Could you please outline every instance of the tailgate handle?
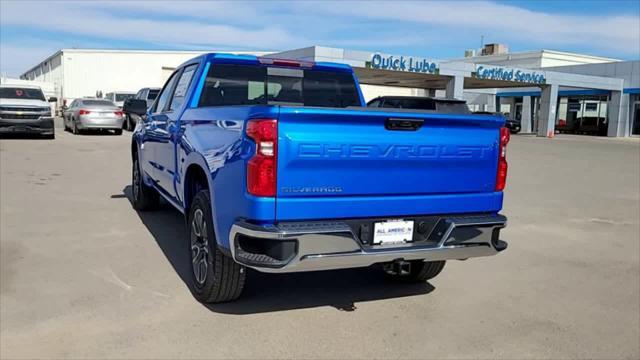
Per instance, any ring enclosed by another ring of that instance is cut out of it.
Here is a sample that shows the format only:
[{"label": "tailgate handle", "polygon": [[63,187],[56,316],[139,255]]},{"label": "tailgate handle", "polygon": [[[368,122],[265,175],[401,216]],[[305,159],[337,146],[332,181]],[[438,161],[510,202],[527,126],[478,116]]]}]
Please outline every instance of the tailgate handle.
[{"label": "tailgate handle", "polygon": [[424,121],[423,119],[408,119],[392,118],[388,118],[385,123],[385,127],[387,130],[408,131],[415,131],[419,129],[423,125]]}]

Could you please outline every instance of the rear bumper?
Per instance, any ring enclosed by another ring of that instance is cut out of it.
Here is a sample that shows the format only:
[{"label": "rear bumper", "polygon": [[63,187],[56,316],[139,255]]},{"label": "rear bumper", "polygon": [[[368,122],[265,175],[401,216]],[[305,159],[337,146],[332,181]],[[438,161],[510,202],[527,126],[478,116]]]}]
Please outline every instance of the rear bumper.
[{"label": "rear bumper", "polygon": [[92,117],[88,117],[80,116],[77,126],[80,129],[121,129],[123,124],[124,118],[122,117],[110,117],[102,118]]},{"label": "rear bumper", "polygon": [[0,133],[33,133],[37,134],[50,135],[54,134],[54,122],[52,117],[41,117],[37,119],[6,119],[4,118],[0,119]]},{"label": "rear bumper", "polygon": [[507,248],[507,243],[498,239],[500,230],[506,226],[506,217],[499,215],[473,215],[471,216],[448,216],[438,217],[422,240],[400,245],[368,245],[366,240],[362,241],[361,231],[355,230],[354,221],[331,221],[282,223],[274,225],[257,225],[245,222],[237,222],[232,226],[229,237],[231,254],[236,262],[263,272],[281,273],[363,267],[378,263],[390,262],[398,259],[431,261],[469,258],[494,255]]}]

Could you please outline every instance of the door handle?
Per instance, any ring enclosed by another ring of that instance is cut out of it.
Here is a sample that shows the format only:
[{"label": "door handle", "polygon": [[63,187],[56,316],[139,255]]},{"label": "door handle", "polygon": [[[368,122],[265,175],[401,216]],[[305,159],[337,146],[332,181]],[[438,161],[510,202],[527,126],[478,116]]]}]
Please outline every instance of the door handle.
[{"label": "door handle", "polygon": [[423,125],[424,121],[423,119],[408,119],[392,118],[388,118],[385,122],[385,127],[387,130],[402,131],[415,131],[419,129]]}]

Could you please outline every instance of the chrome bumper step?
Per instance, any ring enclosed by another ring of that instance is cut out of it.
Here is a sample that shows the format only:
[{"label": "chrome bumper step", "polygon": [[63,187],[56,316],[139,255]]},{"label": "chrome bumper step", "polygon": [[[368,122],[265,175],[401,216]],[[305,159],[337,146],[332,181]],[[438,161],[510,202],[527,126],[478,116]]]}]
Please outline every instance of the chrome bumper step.
[{"label": "chrome bumper step", "polygon": [[507,218],[497,214],[490,215],[452,216],[441,216],[423,241],[391,245],[368,245],[359,238],[356,230],[345,221],[325,221],[284,223],[262,226],[240,221],[234,224],[230,232],[230,248],[234,261],[260,271],[280,273],[363,267],[396,260],[423,260],[428,261],[460,259],[494,255],[507,248],[507,243],[499,239],[499,231],[506,226]]}]

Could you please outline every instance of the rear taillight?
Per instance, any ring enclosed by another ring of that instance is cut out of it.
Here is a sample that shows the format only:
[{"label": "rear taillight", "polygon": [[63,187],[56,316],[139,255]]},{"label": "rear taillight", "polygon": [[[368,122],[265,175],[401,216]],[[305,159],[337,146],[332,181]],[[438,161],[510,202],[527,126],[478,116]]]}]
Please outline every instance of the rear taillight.
[{"label": "rear taillight", "polygon": [[88,110],[84,109],[80,109],[79,111],[79,115],[86,115],[92,113]]},{"label": "rear taillight", "polygon": [[247,192],[255,196],[272,197],[276,196],[276,183],[277,173],[276,164],[277,154],[277,120],[273,119],[253,119],[248,122],[246,130],[247,136],[255,141],[256,145],[256,152],[253,157],[249,160],[247,167]]},{"label": "rear taillight", "polygon": [[507,146],[510,139],[510,133],[508,127],[502,127],[500,130],[499,148],[498,161],[497,173],[495,191],[501,191],[505,188],[507,175],[508,166],[506,158]]},{"label": "rear taillight", "polygon": [[115,115],[120,117],[124,115],[123,111],[115,111],[114,113]]}]

